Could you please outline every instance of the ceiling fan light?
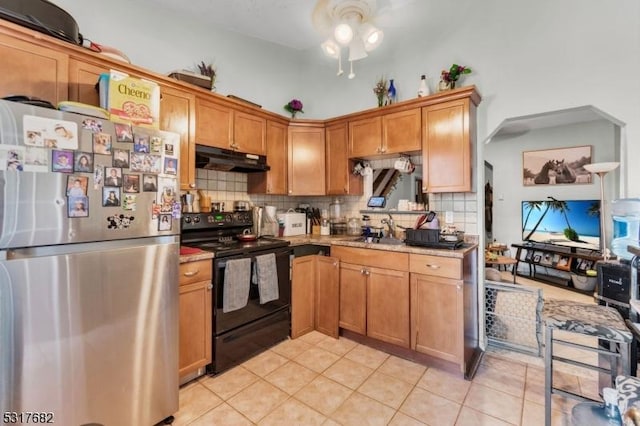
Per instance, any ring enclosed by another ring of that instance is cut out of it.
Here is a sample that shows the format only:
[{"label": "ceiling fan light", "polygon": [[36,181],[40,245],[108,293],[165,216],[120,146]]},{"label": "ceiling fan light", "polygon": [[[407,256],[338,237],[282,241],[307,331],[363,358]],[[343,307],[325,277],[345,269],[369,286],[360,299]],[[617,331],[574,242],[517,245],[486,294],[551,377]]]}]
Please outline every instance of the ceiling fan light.
[{"label": "ceiling fan light", "polygon": [[371,51],[378,47],[382,42],[384,35],[383,31],[379,29],[368,23],[364,23],[360,29],[360,33],[364,42],[364,46],[366,51]]},{"label": "ceiling fan light", "polygon": [[362,59],[367,57],[368,55],[366,52],[363,40],[359,38],[354,38],[349,46],[349,61],[354,61]]},{"label": "ceiling fan light", "polygon": [[345,23],[340,23],[335,27],[334,32],[334,36],[337,42],[341,44],[346,46],[351,42],[353,38],[354,32],[352,28],[349,24]]},{"label": "ceiling fan light", "polygon": [[330,39],[327,40],[321,44],[321,47],[324,53],[328,56],[334,58],[339,58],[340,54],[340,47],[334,40]]}]

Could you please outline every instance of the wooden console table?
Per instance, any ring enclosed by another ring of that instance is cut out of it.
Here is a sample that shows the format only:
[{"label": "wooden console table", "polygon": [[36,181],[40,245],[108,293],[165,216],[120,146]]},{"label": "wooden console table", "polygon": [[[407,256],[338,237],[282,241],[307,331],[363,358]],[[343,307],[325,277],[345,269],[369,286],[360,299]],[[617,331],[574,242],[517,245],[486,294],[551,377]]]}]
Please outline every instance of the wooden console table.
[{"label": "wooden console table", "polygon": [[[524,277],[585,294],[590,294],[594,292],[587,292],[574,288],[571,278],[571,273],[584,276],[587,269],[595,269],[595,263],[602,259],[599,251],[539,243],[529,244],[512,244],[512,247],[516,248],[514,273]],[[529,267],[529,275],[518,273],[518,267],[520,263],[526,263]],[[549,274],[548,269],[560,271],[562,274]],[[540,267],[547,269],[543,272]]]}]

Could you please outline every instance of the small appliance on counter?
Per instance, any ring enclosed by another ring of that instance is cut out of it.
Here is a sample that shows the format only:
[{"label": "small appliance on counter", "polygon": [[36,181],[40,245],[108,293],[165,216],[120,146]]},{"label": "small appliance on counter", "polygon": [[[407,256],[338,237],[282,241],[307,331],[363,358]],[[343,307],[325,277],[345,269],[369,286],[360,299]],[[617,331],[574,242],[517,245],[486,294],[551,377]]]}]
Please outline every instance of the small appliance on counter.
[{"label": "small appliance on counter", "polygon": [[278,222],[284,222],[284,231],[282,236],[289,236],[304,235],[306,227],[306,213],[296,213],[293,209],[289,209],[286,213],[278,213],[277,216]]}]

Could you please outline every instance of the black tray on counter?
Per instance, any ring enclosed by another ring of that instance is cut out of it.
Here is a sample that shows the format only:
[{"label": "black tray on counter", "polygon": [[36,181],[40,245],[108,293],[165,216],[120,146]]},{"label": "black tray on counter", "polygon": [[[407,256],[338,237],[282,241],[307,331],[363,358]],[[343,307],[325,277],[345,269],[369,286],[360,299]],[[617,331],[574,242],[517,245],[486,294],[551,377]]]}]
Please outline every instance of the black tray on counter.
[{"label": "black tray on counter", "polygon": [[443,240],[439,241],[413,241],[406,239],[404,244],[411,246],[417,246],[431,248],[448,249],[452,250],[462,248],[464,245],[464,241],[461,240],[457,241],[447,241]]}]

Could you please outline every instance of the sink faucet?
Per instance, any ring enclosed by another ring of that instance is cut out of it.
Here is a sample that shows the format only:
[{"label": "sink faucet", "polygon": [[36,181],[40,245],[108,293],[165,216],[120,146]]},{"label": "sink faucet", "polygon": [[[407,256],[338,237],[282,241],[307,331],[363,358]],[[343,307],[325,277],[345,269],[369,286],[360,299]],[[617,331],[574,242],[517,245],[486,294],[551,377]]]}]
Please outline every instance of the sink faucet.
[{"label": "sink faucet", "polygon": [[388,213],[389,219],[385,218],[381,220],[382,225],[387,225],[389,229],[389,238],[395,238],[396,230],[395,223],[393,218],[390,213],[389,215]]}]

